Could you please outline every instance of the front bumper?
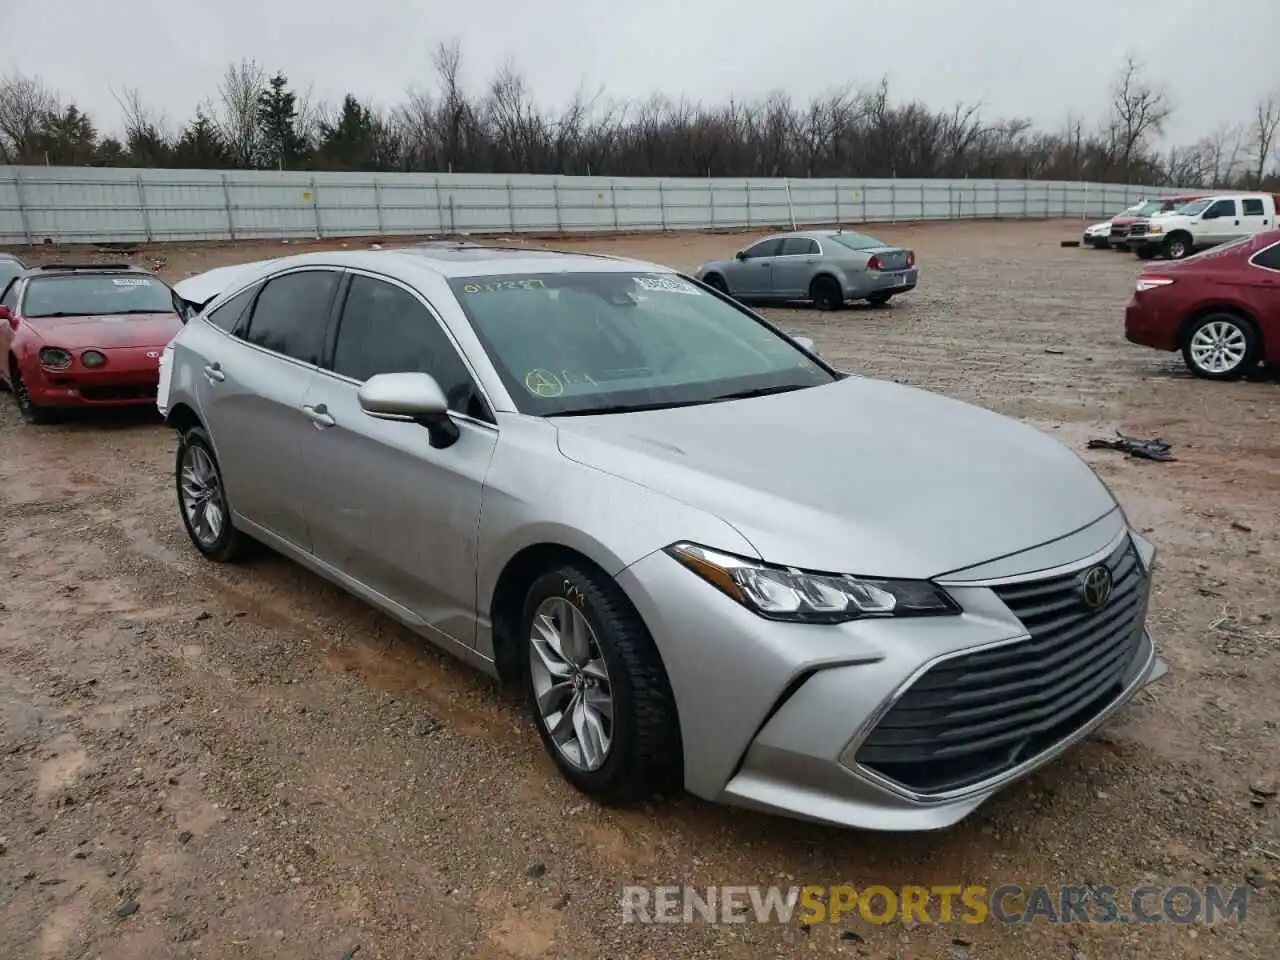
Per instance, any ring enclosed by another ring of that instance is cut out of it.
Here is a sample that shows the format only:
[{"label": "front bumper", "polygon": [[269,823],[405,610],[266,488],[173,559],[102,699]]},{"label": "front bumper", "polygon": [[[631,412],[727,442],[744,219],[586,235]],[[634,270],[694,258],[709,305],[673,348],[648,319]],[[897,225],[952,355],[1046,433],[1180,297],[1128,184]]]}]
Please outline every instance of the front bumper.
[{"label": "front bumper", "polygon": [[121,351],[107,351],[108,363],[100,368],[85,368],[78,362],[65,371],[51,371],[41,367],[24,376],[32,402],[45,407],[111,407],[155,404],[159,373],[157,348],[155,358],[147,357],[139,351],[136,355],[121,355]]},{"label": "front bumper", "polygon": [[[647,623],[663,657],[676,699],[683,737],[686,789],[702,797],[783,815],[842,826],[882,830],[941,829],[962,819],[996,792],[1054,759],[1097,728],[1144,687],[1168,669],[1157,656],[1144,623],[1150,580],[1146,575],[1129,658],[1117,683],[1118,691],[1068,731],[992,775],[954,790],[913,791],[858,762],[859,748],[901,696],[933,665],[951,658],[1032,641],[1032,636],[990,585],[947,585],[964,610],[960,616],[895,620],[868,620],[835,626],[775,623],[757,617],[697,578],[664,554],[658,552],[625,569],[618,579]],[[1073,568],[1085,569],[1122,542],[1109,533],[1105,551],[1094,550]],[[1135,535],[1133,540],[1148,569],[1154,549]]]}]

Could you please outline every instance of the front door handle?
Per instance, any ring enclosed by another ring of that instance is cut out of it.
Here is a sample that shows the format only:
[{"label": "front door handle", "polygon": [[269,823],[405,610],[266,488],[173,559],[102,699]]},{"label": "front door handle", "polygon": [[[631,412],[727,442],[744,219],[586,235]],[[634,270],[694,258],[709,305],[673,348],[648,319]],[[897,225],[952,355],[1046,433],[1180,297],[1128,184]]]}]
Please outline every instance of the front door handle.
[{"label": "front door handle", "polygon": [[322,403],[317,405],[304,405],[302,408],[308,417],[318,429],[322,429],[334,426],[337,422],[327,411],[326,405]]},{"label": "front door handle", "polygon": [[222,371],[219,362],[214,362],[204,366],[203,371],[208,380],[212,382],[221,382],[225,380],[225,375]]}]

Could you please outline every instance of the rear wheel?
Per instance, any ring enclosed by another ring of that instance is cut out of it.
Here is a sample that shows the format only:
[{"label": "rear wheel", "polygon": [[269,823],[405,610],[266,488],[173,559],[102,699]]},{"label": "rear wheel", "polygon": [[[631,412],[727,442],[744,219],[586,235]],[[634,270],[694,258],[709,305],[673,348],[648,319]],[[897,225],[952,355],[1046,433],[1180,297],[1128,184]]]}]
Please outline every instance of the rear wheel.
[{"label": "rear wheel", "polygon": [[1214,313],[1199,319],[1187,330],[1183,347],[1184,362],[1192,373],[1202,378],[1218,380],[1237,380],[1257,366],[1261,351],[1261,342],[1253,323],[1238,315],[1230,313]]},{"label": "rear wheel", "polygon": [[832,311],[839,309],[844,303],[843,291],[839,283],[830,277],[823,276],[815,278],[810,285],[809,296],[817,310]]},{"label": "rear wheel", "polygon": [[232,525],[229,506],[217,461],[207,434],[200,427],[192,427],[183,433],[176,455],[175,480],[180,510],[185,528],[194,545],[206,557],[217,562],[230,562],[242,557],[249,541]]}]

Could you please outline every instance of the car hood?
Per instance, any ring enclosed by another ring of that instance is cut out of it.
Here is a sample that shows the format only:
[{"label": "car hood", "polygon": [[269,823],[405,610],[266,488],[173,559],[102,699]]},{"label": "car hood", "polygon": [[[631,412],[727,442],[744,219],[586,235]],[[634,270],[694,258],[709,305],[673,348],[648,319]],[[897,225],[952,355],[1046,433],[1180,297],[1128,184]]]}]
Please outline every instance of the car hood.
[{"label": "car hood", "polygon": [[26,321],[46,344],[72,349],[96,348],[105,349],[136,347],[164,347],[182,328],[181,320],[174,313],[157,313],[55,318],[32,318]]},{"label": "car hood", "polygon": [[827,386],[752,399],[627,414],[555,419],[560,451],[570,460],[636,482],[716,516],[738,529],[768,562],[824,571],[887,577],[931,578],[1031,548],[1083,528],[1117,508],[1114,499],[1086,463],[1065,447],[1033,427],[928,391],[852,376]]}]

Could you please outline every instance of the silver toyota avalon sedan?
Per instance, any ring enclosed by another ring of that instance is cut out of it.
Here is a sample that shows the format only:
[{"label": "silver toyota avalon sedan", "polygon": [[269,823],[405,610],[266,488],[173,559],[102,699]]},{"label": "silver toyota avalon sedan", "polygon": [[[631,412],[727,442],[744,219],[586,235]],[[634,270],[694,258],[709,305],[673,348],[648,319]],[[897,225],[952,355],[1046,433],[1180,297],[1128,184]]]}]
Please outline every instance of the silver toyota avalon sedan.
[{"label": "silver toyota avalon sedan", "polygon": [[521,249],[439,246],[398,250],[303,254],[244,270],[187,323],[165,354],[158,404],[180,436],[175,467],[177,505],[194,546],[210,560],[232,561],[254,540],[287,554],[488,673],[524,687],[539,736],[566,779],[601,802],[621,803],[682,787],[702,797],[834,824],[898,831],[944,827],[1080,740],[1164,671],[1145,626],[1154,548],[1132,530],[1108,489],[1079,457],[1034,428],[929,392],[837,372],[812,349],[722,293],[666,268],[632,260]]}]

